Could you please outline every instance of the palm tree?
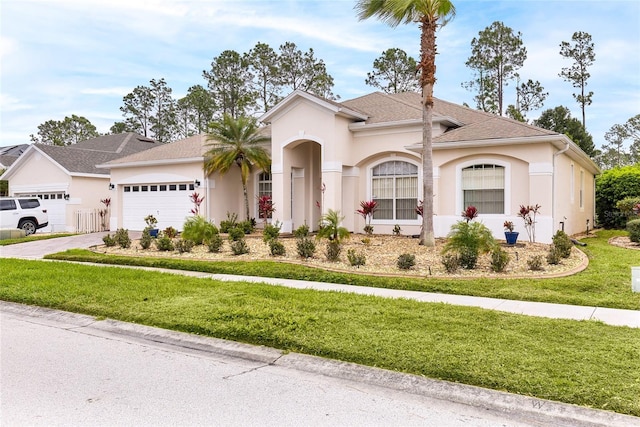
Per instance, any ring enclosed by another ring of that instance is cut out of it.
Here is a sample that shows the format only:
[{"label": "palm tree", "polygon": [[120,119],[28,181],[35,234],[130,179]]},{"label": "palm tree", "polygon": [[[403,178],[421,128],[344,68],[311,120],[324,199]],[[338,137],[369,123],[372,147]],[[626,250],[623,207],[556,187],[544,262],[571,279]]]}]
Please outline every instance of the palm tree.
[{"label": "palm tree", "polygon": [[207,145],[211,147],[204,155],[204,170],[207,175],[216,172],[224,175],[235,163],[240,169],[244,199],[246,219],[250,220],[247,186],[247,182],[254,165],[265,171],[269,171],[271,161],[270,156],[264,144],[270,141],[270,137],[263,134],[257,124],[255,119],[247,117],[234,118],[226,113],[220,121],[212,122],[209,126],[209,132],[206,139],[213,142]]},{"label": "palm tree", "polygon": [[422,158],[424,213],[420,244],[428,246],[435,246],[433,222],[433,180],[432,137],[433,89],[435,81],[436,30],[455,16],[455,8],[450,0],[359,0],[355,7],[360,20],[375,16],[394,27],[402,23],[418,22],[421,29],[421,37],[420,44],[421,56],[419,65],[423,110],[423,141]]}]

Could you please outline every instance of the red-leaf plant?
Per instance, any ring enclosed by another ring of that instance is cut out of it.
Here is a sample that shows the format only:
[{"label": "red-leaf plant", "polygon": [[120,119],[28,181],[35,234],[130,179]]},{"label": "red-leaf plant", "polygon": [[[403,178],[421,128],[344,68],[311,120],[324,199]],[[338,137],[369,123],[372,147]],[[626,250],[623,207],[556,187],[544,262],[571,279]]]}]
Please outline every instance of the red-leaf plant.
[{"label": "red-leaf plant", "polygon": [[195,215],[199,215],[199,208],[205,197],[204,196],[200,196],[199,193],[195,192],[189,196],[191,201],[194,205],[194,209],[191,209],[191,213]]},{"label": "red-leaf plant", "polygon": [[369,201],[361,201],[360,203],[361,209],[355,211],[362,216],[365,220],[365,232],[368,234],[372,234],[373,228],[370,224],[373,215],[377,208],[377,203],[374,199]]},{"label": "red-leaf plant", "polygon": [[468,223],[472,220],[478,216],[478,209],[474,206],[470,205],[462,212],[462,216],[466,221]]},{"label": "red-leaf plant", "polygon": [[272,214],[275,210],[271,195],[264,195],[258,197],[258,204],[259,218],[262,218],[266,224],[267,220]]},{"label": "red-leaf plant", "polygon": [[518,216],[522,218],[524,222],[525,228],[528,234],[530,242],[535,242],[536,237],[535,234],[536,214],[541,210],[541,206],[537,204],[535,206],[527,205],[520,205],[520,210]]}]

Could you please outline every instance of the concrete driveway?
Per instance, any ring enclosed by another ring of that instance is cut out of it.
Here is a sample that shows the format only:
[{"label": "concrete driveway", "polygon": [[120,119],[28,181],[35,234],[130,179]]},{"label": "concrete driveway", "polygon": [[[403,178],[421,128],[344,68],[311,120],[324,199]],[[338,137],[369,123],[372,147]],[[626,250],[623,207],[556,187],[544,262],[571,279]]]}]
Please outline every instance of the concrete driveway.
[{"label": "concrete driveway", "polygon": [[[0,246],[0,257],[7,258],[38,259],[42,259],[45,255],[70,249],[87,248],[98,245],[103,244],[102,238],[110,232],[97,232],[99,233],[82,234],[71,236],[45,240],[40,240],[19,244],[4,246]],[[135,232],[130,232],[131,239],[138,238]]]}]

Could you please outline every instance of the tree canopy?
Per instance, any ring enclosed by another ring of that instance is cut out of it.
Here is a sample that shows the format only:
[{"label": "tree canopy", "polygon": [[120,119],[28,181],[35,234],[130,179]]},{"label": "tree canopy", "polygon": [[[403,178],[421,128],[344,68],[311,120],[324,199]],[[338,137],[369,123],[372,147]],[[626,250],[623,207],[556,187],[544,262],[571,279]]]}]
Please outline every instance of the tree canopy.
[{"label": "tree canopy", "polygon": [[590,74],[587,70],[589,66],[593,65],[595,58],[594,44],[591,35],[585,32],[578,31],[573,34],[571,43],[564,41],[560,43],[560,54],[567,59],[573,59],[574,62],[571,67],[563,67],[559,75],[566,81],[571,82],[574,87],[580,89],[579,93],[572,95],[580,105],[582,113],[582,124],[586,130],[585,111],[585,107],[592,104],[593,91],[585,92],[585,88]]},{"label": "tree canopy", "polygon": [[578,119],[572,117],[569,109],[563,106],[559,106],[554,108],[543,111],[539,118],[533,122],[534,125],[566,135],[574,142],[588,155],[592,157],[596,154],[592,136],[586,131]]},{"label": "tree canopy", "polygon": [[374,60],[373,65],[373,71],[368,73],[365,82],[368,85],[379,89],[386,93],[398,93],[412,91],[416,92],[420,90],[418,75],[418,65],[415,59],[407,55],[404,50],[397,48],[390,48],[383,52],[381,57]]},{"label": "tree canopy", "polygon": [[82,116],[73,115],[70,117],[66,117],[62,120],[49,120],[39,125],[37,135],[30,134],[30,138],[32,142],[50,145],[56,145],[63,146],[75,144],[82,141],[100,136],[95,126],[86,118]]}]

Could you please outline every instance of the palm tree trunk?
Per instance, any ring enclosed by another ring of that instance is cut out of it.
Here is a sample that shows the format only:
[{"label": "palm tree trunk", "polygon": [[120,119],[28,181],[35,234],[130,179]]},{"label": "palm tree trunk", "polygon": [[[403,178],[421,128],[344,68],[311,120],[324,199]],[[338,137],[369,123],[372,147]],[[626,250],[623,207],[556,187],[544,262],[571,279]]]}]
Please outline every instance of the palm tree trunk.
[{"label": "palm tree trunk", "polygon": [[243,181],[242,183],[243,187],[243,191],[245,208],[245,212],[246,220],[250,220],[249,206],[248,197],[247,186],[246,182]]},{"label": "palm tree trunk", "polygon": [[435,41],[436,21],[431,21],[428,17],[424,17],[421,23],[421,63],[420,61],[423,111],[422,169],[423,175],[423,220],[420,244],[429,247],[435,246],[433,218],[434,210],[434,192],[432,148],[432,127],[433,105],[433,88],[435,81],[435,64],[436,46]]}]

